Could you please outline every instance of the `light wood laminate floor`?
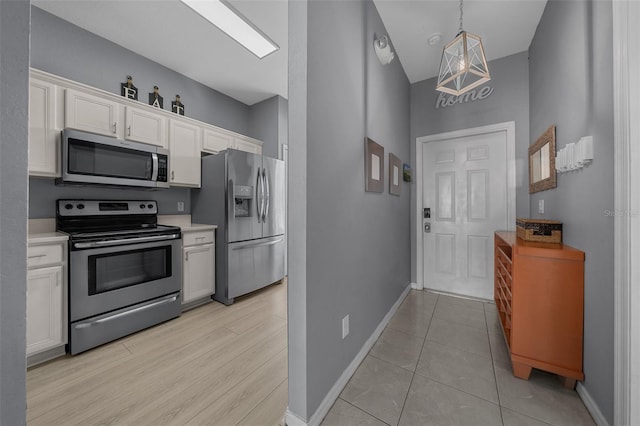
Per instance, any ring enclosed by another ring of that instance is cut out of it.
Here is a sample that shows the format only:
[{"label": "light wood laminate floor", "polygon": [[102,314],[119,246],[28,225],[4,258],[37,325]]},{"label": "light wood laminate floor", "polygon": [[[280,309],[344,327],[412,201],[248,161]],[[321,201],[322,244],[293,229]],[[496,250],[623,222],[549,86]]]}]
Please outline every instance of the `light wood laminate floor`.
[{"label": "light wood laminate floor", "polygon": [[30,425],[184,425],[188,424],[217,425],[271,426],[280,424],[287,405],[287,358],[286,281],[238,300],[230,307],[213,302],[184,313],[178,318],[72,357],[68,356],[29,369],[27,373],[27,420]]}]

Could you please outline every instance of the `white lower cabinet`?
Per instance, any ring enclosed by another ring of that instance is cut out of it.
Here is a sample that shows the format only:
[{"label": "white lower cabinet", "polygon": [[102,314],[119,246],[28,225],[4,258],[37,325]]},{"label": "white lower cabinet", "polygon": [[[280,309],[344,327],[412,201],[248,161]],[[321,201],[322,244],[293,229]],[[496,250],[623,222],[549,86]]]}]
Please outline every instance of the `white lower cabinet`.
[{"label": "white lower cabinet", "polygon": [[196,231],[194,232],[184,232],[183,239],[184,246],[183,251],[183,290],[182,299],[183,304],[210,297],[215,291],[215,246],[213,242],[213,231]]},{"label": "white lower cabinet", "polygon": [[63,347],[67,342],[66,324],[67,320],[66,309],[66,243],[53,243],[42,245],[29,245],[28,252],[27,293],[27,315],[26,352],[27,356],[59,347]]}]

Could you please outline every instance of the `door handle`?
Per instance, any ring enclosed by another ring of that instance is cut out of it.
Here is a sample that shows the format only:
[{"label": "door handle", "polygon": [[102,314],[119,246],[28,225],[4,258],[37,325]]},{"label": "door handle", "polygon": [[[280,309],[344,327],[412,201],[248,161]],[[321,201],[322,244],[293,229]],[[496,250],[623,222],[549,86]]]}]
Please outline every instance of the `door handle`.
[{"label": "door handle", "polygon": [[256,184],[256,197],[255,201],[258,218],[258,223],[260,223],[262,218],[263,191],[262,182],[260,171],[259,167],[258,169]]},{"label": "door handle", "polygon": [[265,173],[265,169],[263,167],[262,178],[263,176],[264,188],[264,199],[263,218],[263,222],[265,222],[267,217],[270,203],[270,195],[269,182],[267,177]]},{"label": "door handle", "polygon": [[424,232],[427,233],[431,233],[431,226],[430,222],[425,222],[424,225]]}]

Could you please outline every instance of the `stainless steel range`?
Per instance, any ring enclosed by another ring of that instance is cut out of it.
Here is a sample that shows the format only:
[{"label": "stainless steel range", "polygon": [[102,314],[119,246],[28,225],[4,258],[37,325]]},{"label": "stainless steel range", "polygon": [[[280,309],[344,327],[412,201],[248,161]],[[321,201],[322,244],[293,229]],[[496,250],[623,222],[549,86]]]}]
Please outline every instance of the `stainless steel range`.
[{"label": "stainless steel range", "polygon": [[69,257],[69,352],[73,355],[180,315],[182,265],[181,260],[181,228],[157,224],[157,201],[69,200],[57,200],[57,229],[70,234]]}]

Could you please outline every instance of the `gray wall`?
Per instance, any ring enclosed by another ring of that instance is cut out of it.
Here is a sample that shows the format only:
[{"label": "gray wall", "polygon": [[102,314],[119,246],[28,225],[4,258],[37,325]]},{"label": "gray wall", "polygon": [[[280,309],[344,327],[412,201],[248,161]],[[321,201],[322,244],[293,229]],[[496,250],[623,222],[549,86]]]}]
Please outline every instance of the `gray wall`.
[{"label": "gray wall", "polygon": [[[38,69],[114,93],[119,93],[121,82],[125,81],[127,73],[133,76],[135,85],[140,91],[140,100],[144,102],[148,92],[152,91],[153,85],[158,85],[167,110],[174,95],[178,92],[186,106],[186,116],[263,140],[266,154],[278,158],[278,117],[280,101],[275,98],[265,101],[266,108],[259,105],[250,107],[94,34],[86,31],[36,7],[32,8],[31,66]],[[29,208],[29,218],[55,217],[55,200],[59,198],[90,198],[153,199],[159,201],[159,214],[175,214],[190,213],[190,190],[179,188],[155,191],[111,189],[88,187],[61,187],[54,185],[53,179],[38,179],[32,178],[29,185],[31,194]],[[177,201],[185,202],[185,211],[180,213],[177,209]]]},{"label": "gray wall", "polygon": [[242,103],[109,41],[72,24],[36,7],[32,8],[31,66],[38,69],[114,93],[120,94],[120,83],[126,81],[126,75],[132,75],[134,84],[140,91],[139,100],[146,103],[148,94],[156,84],[164,100],[164,109],[168,111],[175,94],[180,94],[182,101],[185,105],[185,115],[192,118],[243,134],[252,136],[249,132],[249,107]]},{"label": "gray wall", "polygon": [[[515,121],[516,153],[516,217],[529,217],[528,170],[529,122],[529,73],[527,51],[507,57],[491,61],[487,64],[491,75],[491,81],[482,86],[478,90],[488,85],[494,88],[493,93],[486,98],[446,107],[434,108],[440,92],[435,90],[437,78],[428,79],[411,85],[411,150],[412,168],[416,163],[416,138],[429,135],[482,126],[509,121]],[[411,236],[412,256],[415,260],[416,246],[415,223],[411,220]],[[416,186],[412,185],[412,203],[411,212],[415,211],[416,196],[415,192]],[[417,282],[416,265],[412,265],[412,281]]]},{"label": "gray wall", "polygon": [[0,1],[0,91],[1,95],[0,110],[0,425],[20,425],[26,423],[25,350],[26,323],[25,319],[26,303],[26,241],[27,185],[28,107],[29,30],[30,9],[28,0],[24,1]]},{"label": "gray wall", "polygon": [[[280,150],[280,145],[286,144],[286,113],[287,101],[281,97],[277,95],[255,104],[250,107],[250,132],[253,137],[263,141],[262,154],[274,158],[279,158]],[[284,126],[280,121],[285,120]]]},{"label": "gray wall", "polygon": [[[556,144],[559,149],[583,136],[594,135],[594,162],[580,171],[558,175],[557,188],[531,195],[531,216],[563,221],[563,241],[586,252],[585,274],[584,357],[585,387],[609,422],[613,425],[613,385],[614,351],[613,347],[614,315],[613,309],[614,245],[614,218],[605,212],[614,210],[614,174],[612,58],[612,1],[596,1],[574,2],[550,0],[546,7],[530,48],[530,140],[533,141],[552,124],[556,124]],[[545,199],[545,213],[542,217],[536,210],[540,199]]]},{"label": "gray wall", "polygon": [[[297,252],[290,260],[289,289],[297,294],[303,307],[295,307],[297,300],[289,300],[290,325],[303,318],[307,338],[290,332],[290,362],[303,371],[304,384],[292,376],[299,371],[292,370],[289,409],[306,420],[314,413],[331,388],[355,357],[410,281],[410,234],[409,185],[403,182],[401,197],[388,194],[388,153],[392,152],[406,162],[409,157],[409,83],[398,60],[383,68],[373,53],[374,34],[387,33],[371,1],[329,2],[319,0],[308,2],[308,15],[295,19],[307,21],[307,32],[300,34],[305,24],[291,26],[290,39],[308,37],[306,62],[299,63],[296,54],[290,55],[290,124],[289,147],[291,171],[290,184],[290,255],[300,247],[304,250],[304,258]],[[364,140],[367,135],[385,147],[385,189],[383,193],[364,192]],[[345,340],[341,339],[341,320],[346,315],[350,315],[350,334]],[[306,103],[306,131],[297,122],[299,109]],[[340,42],[327,44],[327,27]],[[306,182],[297,180],[305,177],[298,161],[306,163]],[[295,72],[306,73],[306,85],[302,80]],[[304,220],[293,219],[295,214],[305,214]],[[305,205],[301,213],[297,213],[296,204]],[[306,233],[306,242],[297,236],[299,232]],[[297,262],[306,262],[306,270],[299,266]],[[306,91],[306,102],[303,95],[296,91]],[[304,9],[303,5],[289,7]]]}]

